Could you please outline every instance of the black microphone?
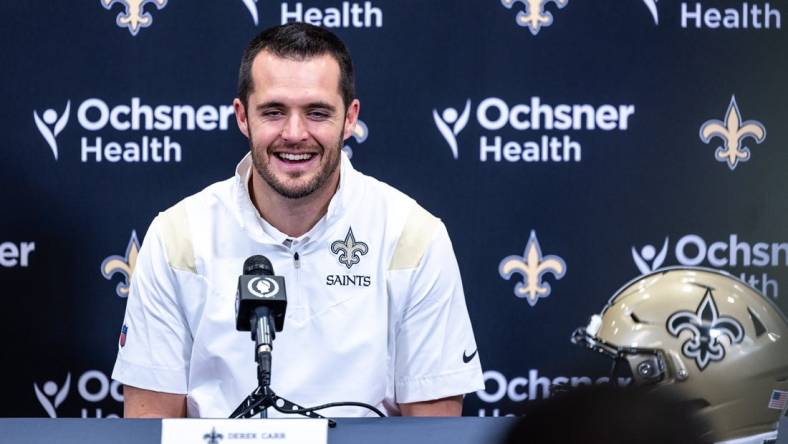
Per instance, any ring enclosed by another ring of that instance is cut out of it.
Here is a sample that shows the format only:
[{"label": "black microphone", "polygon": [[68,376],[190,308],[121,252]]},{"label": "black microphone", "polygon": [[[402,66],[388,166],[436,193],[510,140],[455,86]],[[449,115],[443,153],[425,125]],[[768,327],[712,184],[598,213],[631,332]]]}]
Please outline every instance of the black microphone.
[{"label": "black microphone", "polygon": [[255,360],[258,364],[258,381],[261,388],[270,386],[271,370],[271,359],[272,343],[275,336],[274,330],[282,332],[287,302],[284,277],[273,275],[273,267],[270,261],[266,257],[259,255],[248,257],[243,266],[243,274],[239,276],[236,300],[236,331],[250,331],[252,338],[255,343]]},{"label": "black microphone", "polygon": [[236,300],[236,330],[241,331],[253,331],[256,318],[260,308],[267,308],[274,325],[276,331],[282,331],[283,327],[287,303],[285,284],[284,278],[280,276],[275,276],[272,264],[265,256],[255,255],[246,259],[243,265],[243,274],[239,276]]}]

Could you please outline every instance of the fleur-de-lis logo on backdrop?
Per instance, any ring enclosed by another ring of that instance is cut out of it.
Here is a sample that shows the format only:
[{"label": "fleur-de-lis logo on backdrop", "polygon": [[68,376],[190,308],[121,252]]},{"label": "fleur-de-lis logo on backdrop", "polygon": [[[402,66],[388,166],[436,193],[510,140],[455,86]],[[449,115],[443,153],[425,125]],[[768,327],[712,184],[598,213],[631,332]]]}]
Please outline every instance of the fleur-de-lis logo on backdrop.
[{"label": "fleur-de-lis logo on backdrop", "polygon": [[519,298],[525,298],[530,306],[534,306],[540,299],[548,297],[551,293],[551,286],[546,282],[542,282],[546,273],[552,273],[556,279],[561,279],[566,271],[566,264],[562,258],[554,255],[546,256],[542,255],[541,247],[534,231],[532,229],[523,256],[511,255],[504,258],[499,265],[499,273],[502,278],[509,280],[513,274],[518,273],[523,277],[523,281],[516,284],[514,288],[514,295]]},{"label": "fleur-de-lis logo on backdrop", "polygon": [[113,255],[105,258],[101,265],[101,270],[102,274],[107,280],[111,280],[113,275],[116,273],[122,274],[124,278],[116,287],[116,293],[119,297],[124,298],[128,297],[131,277],[135,267],[140,246],[137,237],[136,232],[132,231],[124,256]]},{"label": "fleur-de-lis logo on backdrop", "polygon": [[[353,139],[358,143],[363,143],[367,138],[369,134],[367,126],[362,120],[358,119],[354,128],[351,134]],[[353,149],[347,144],[345,144],[342,149],[348,156],[348,158],[353,158]]]},{"label": "fleur-de-lis logo on backdrop", "polygon": [[124,6],[124,12],[120,12],[116,18],[116,23],[119,27],[128,29],[132,36],[136,36],[140,29],[151,25],[153,20],[152,14],[143,11],[145,4],[152,3],[159,9],[164,8],[169,0],[100,0],[103,7],[109,10],[114,4],[118,3]]},{"label": "fleur-de-lis logo on backdrop", "polygon": [[682,352],[686,357],[694,359],[699,370],[703,371],[711,361],[722,361],[726,355],[725,348],[719,339],[723,336],[727,336],[731,344],[742,342],[744,335],[744,329],[740,322],[731,316],[720,316],[711,289],[707,288],[703,298],[695,312],[685,310],[677,312],[671,315],[667,322],[667,329],[672,336],[677,337],[685,330],[690,332],[691,337],[683,343]]},{"label": "fleur-de-lis logo on backdrop", "polygon": [[715,151],[715,158],[721,162],[726,162],[730,170],[734,170],[739,162],[747,162],[751,156],[750,149],[743,146],[743,142],[747,137],[752,138],[759,144],[765,140],[766,130],[762,123],[754,120],[742,121],[740,112],[734,96],[732,96],[725,118],[725,122],[714,119],[705,122],[700,129],[700,137],[703,142],[708,144],[714,137],[718,137],[723,141],[724,145]]},{"label": "fleur-de-lis logo on backdrop", "polygon": [[38,388],[38,384],[34,383],[34,391],[37,399],[47,413],[52,418],[57,418],[56,410],[63,402],[67,396],[70,388],[70,373],[68,373],[63,385],[60,389],[55,381],[48,381],[43,384],[43,389]]},{"label": "fleur-de-lis logo on backdrop", "polygon": [[368,247],[366,243],[362,242],[357,242],[352,231],[352,227],[350,227],[344,240],[340,240],[334,241],[331,245],[331,252],[335,254],[339,254],[338,261],[349,269],[354,265],[360,262],[360,255],[364,255],[368,253]]},{"label": "fleur-de-lis logo on backdrop", "polygon": [[568,4],[569,0],[501,0],[501,3],[507,8],[512,9],[516,3],[521,3],[525,6],[525,11],[518,11],[516,18],[516,22],[519,26],[528,27],[533,36],[538,34],[542,27],[550,26],[553,22],[553,17],[551,13],[545,10],[545,6],[552,1],[559,9],[564,7]]}]

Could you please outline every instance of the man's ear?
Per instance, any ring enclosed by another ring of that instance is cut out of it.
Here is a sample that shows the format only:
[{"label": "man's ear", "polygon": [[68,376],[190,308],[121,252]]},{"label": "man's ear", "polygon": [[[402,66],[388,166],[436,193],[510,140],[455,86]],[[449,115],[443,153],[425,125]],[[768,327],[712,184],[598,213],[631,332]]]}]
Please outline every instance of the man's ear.
[{"label": "man's ear", "polygon": [[346,140],[352,135],[355,128],[360,110],[360,103],[358,99],[354,99],[349,105],[345,115],[345,122],[344,129],[343,140]]},{"label": "man's ear", "polygon": [[240,101],[241,100],[237,98],[233,100],[233,105],[235,113],[236,121],[240,131],[248,138],[251,136],[248,133],[248,118],[244,104]]}]

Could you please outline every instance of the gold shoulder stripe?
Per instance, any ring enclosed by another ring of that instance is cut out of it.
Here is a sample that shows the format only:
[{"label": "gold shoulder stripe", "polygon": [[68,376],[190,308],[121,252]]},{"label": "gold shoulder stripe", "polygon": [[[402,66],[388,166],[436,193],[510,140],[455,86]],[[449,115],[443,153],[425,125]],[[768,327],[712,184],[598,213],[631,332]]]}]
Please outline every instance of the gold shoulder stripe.
[{"label": "gold shoulder stripe", "polygon": [[410,210],[390,264],[389,270],[398,270],[414,268],[418,266],[428,247],[436,231],[440,225],[440,220],[414,202]]},{"label": "gold shoulder stripe", "polygon": [[184,202],[182,201],[161,213],[160,217],[161,223],[161,233],[162,239],[167,255],[169,265],[174,269],[196,273],[195,259],[192,242],[189,236],[190,232],[187,214]]}]

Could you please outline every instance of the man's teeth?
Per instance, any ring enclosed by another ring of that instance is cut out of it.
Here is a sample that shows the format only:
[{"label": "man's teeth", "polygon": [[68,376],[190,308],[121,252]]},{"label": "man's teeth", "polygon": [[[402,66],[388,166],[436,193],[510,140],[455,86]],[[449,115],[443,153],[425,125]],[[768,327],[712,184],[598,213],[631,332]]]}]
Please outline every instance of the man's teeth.
[{"label": "man's teeth", "polygon": [[311,159],[313,156],[313,154],[304,153],[300,154],[284,153],[278,153],[277,156],[285,160],[292,161],[302,161]]}]

